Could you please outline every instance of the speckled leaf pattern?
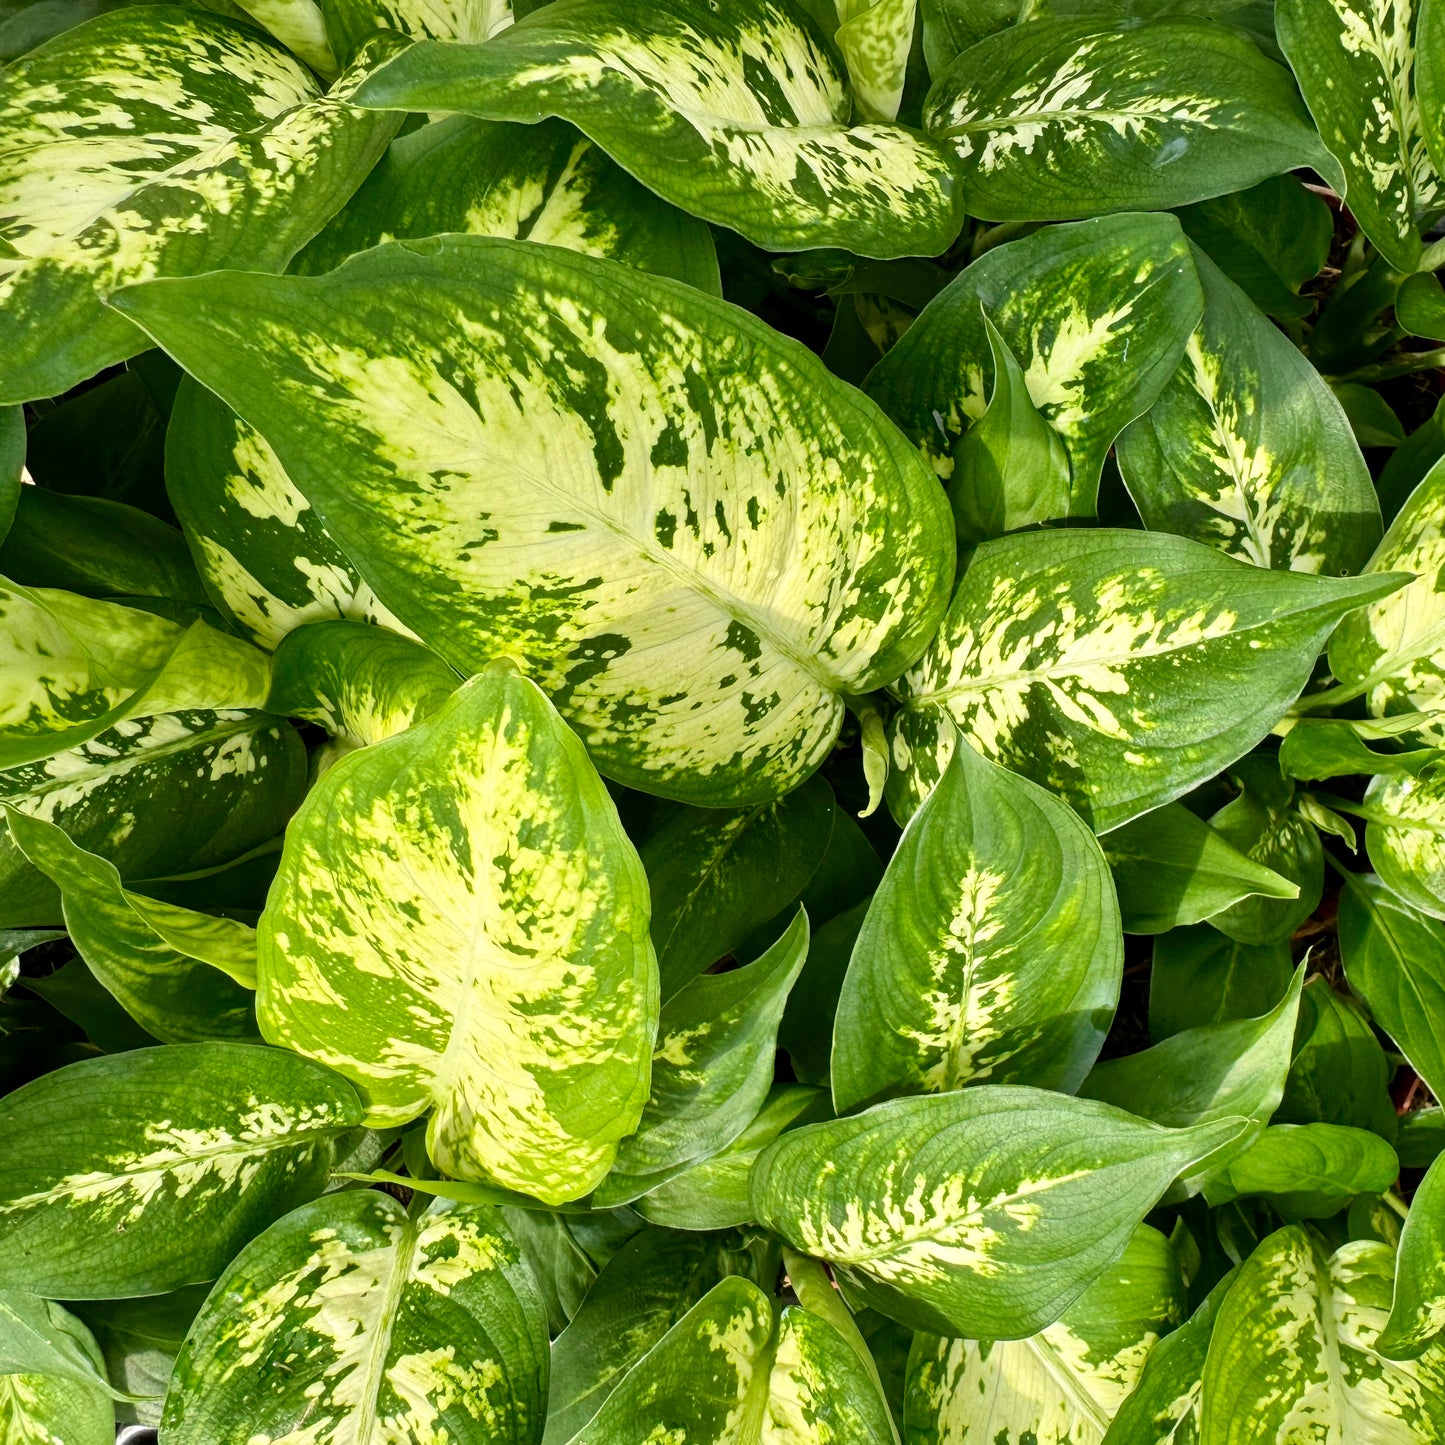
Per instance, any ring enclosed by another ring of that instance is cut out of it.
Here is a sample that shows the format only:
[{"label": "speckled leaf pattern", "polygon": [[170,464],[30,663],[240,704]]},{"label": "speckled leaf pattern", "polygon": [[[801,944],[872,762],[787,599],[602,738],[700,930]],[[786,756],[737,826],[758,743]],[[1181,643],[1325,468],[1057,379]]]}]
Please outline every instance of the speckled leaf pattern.
[{"label": "speckled leaf pattern", "polygon": [[915,452],[876,410],[805,351],[741,312],[686,287],[558,249],[473,236],[376,248],[326,278],[265,278],[231,273],[128,290],[124,305],[269,437],[286,468],[385,603],[447,661],[469,674],[501,651],[523,656],[605,773],[636,786],[716,807],[771,799],[801,781],[825,757],[843,720],[842,694],[864,693],[898,676],[936,624],[949,578],[951,521],[944,498]]},{"label": "speckled leaf pattern", "polygon": [[348,57],[379,30],[390,30],[409,38],[459,42],[465,44],[482,43],[511,24],[513,19],[512,0],[315,0],[324,14],[330,46],[339,57]]},{"label": "speckled leaf pattern", "polygon": [[1445,771],[1435,765],[1416,777],[1405,775],[1375,777],[1366,792],[1365,807],[1369,816],[1366,831],[1366,843],[1370,861],[1384,883],[1412,908],[1445,919]]},{"label": "speckled leaf pattern", "polygon": [[1194,260],[1205,290],[1206,309],[1176,373],[1148,414],[1125,430],[1119,445],[1119,467],[1147,526],[1204,541],[1254,565],[1333,575],[1360,571],[1380,539],[1379,505],[1371,478],[1341,406],[1315,369],[1298,350],[1201,251]]},{"label": "speckled leaf pattern", "polygon": [[71,749],[125,720],[194,708],[246,708],[263,706],[270,680],[267,659],[251,647],[198,621],[188,628],[146,611],[49,588],[27,588],[0,578],[0,658],[7,684],[0,710],[0,766],[16,767]]},{"label": "speckled leaf pattern", "polygon": [[431,1441],[443,1445],[536,1445],[545,1409],[547,1335],[542,1300],[499,1209],[438,1202],[414,1213],[379,1191],[330,1194],[289,1214],[249,1245],[227,1269],[194,1324],[178,1359],[161,1426],[170,1445],[208,1445],[224,1439],[256,1445],[380,1445],[384,1441]]},{"label": "speckled leaf pattern", "polygon": [[1346,612],[1399,587],[1400,577],[1323,578],[1258,569],[1182,537],[1107,529],[1078,530],[1002,538],[980,545],[959,584],[943,626],[917,665],[896,684],[905,709],[894,719],[889,801],[896,816],[908,817],[935,783],[953,750],[956,726],[984,755],[1059,793],[1102,833],[1181,795],[1251,748],[1272,728],[1303,687],[1328,631]]},{"label": "speckled leaf pattern", "polygon": [[[1429,470],[1392,522],[1366,570],[1370,573],[1401,572],[1415,574],[1410,583],[1346,618],[1330,640],[1329,659],[1332,673],[1355,694],[1364,696],[1370,713],[1377,717],[1398,713],[1445,713],[1445,461]],[[1432,718],[1419,728],[1420,736],[1435,745],[1445,744],[1445,724]]]},{"label": "speckled leaf pattern", "polygon": [[8,360],[0,395],[11,402],[52,395],[145,348],[145,336],[101,303],[116,287],[157,275],[191,274],[225,265],[280,269],[350,195],[390,140],[398,118],[357,110],[347,100],[366,67],[395,49],[395,41],[379,40],[329,94],[321,95],[306,68],[251,29],[201,11],[156,6],[120,9],[67,32],[10,67],[0,115],[0,239],[9,253],[0,257],[0,335]]},{"label": "speckled leaf pattern", "polygon": [[306,1059],[258,1046],[214,1042],[147,1049],[74,1063],[23,1086],[0,1100],[0,1288],[19,1287],[48,1296],[81,1299],[157,1293],[215,1277],[243,1243],[287,1211],[324,1190],[339,1134],[361,1123],[362,1110],[354,1090],[343,1080]]},{"label": "speckled leaf pattern", "polygon": [[1323,139],[1343,173],[1349,208],[1368,237],[1394,267],[1407,273],[1414,270],[1421,253],[1420,219],[1445,205],[1445,181],[1428,152],[1416,84],[1416,31],[1419,9],[1414,0],[1281,0],[1278,11],[1278,35]]},{"label": "speckled leaf pattern", "polygon": [[[115,1438],[115,1409],[104,1388],[71,1375],[30,1371],[0,1374],[0,1438],[26,1445],[113,1445]],[[103,1375],[103,1360],[92,1336],[82,1323],[53,1304],[44,1307],[63,1320],[63,1330],[90,1361],[92,1371]]]},{"label": "speckled leaf pattern", "polygon": [[984,310],[1023,370],[1028,398],[1063,440],[1072,466],[1072,513],[1092,515],[1100,470],[1107,451],[1126,424],[1150,408],[1169,379],[1202,312],[1203,299],[1187,241],[1172,216],[1133,214],[1055,227],[997,247],[969,266],[931,303],[867,378],[866,388],[923,451],[940,478],[953,478],[960,439],[983,415],[996,386]]},{"label": "speckled leaf pattern", "polygon": [[1164,208],[1202,200],[1326,158],[1284,67],[1266,59],[1242,32],[1203,21],[1174,17],[1116,22],[1068,17],[1039,19],[1001,31],[961,54],[935,82],[924,107],[924,128],[956,149],[970,211],[991,220],[1066,220],[1120,210]]},{"label": "speckled leaf pattern", "polygon": [[312,274],[335,268],[356,252],[385,240],[457,232],[530,240],[609,258],[720,294],[717,257],[706,224],[662,201],[610,160],[596,145],[560,119],[533,125],[453,117],[397,138],[350,202],[298,258],[293,270]]},{"label": "speckled leaf pattern", "polygon": [[1419,11],[1414,80],[1424,140],[1437,177],[1445,177],[1445,7],[1437,0],[1422,0]]},{"label": "speckled leaf pattern", "polygon": [[838,6],[840,23],[834,38],[844,57],[859,116],[872,121],[891,121],[897,118],[905,82],[908,60],[918,18],[918,0],[841,0]]},{"label": "speckled leaf pattern", "polygon": [[991,1445],[1098,1445],[1116,1411],[1134,1387],[1156,1342],[1184,1318],[1184,1286],[1170,1241],[1148,1225],[1140,1225],[1119,1259],[1072,1304],[1063,1317],[1037,1334],[1018,1341],[979,1342],[918,1334],[910,1356],[904,1423],[908,1445],[969,1445],[980,1439]]},{"label": "speckled leaf pattern", "polygon": [[837,245],[866,256],[934,255],[946,249],[961,227],[963,198],[946,149],[905,127],[879,121],[849,125],[852,98],[836,52],[800,8],[773,0],[735,0],[715,7],[706,0],[658,0],[642,17],[622,0],[588,0],[533,14],[483,47],[419,45],[371,79],[357,97],[364,104],[414,110],[451,110],[497,120],[559,116],[575,124],[649,188],[689,213],[736,230],[758,245],[777,251]]},{"label": "speckled leaf pattern", "polygon": [[758,1445],[896,1445],[888,1410],[867,1365],[847,1338],[828,1319],[801,1306],[789,1306],[781,1314],[768,1384],[767,1408],[757,1437]]},{"label": "speckled leaf pattern", "polygon": [[166,437],[166,481],[169,498],[183,526],[199,572],[212,603],[237,630],[264,648],[274,649],[284,635],[303,623],[338,618],[380,622],[397,630],[404,630],[380,604],[325,528],[311,504],[292,483],[266,440],[215,396],[187,377],[182,380]]},{"label": "speckled leaf pattern", "polygon": [[1390,1307],[1393,1261],[1391,1248],[1372,1239],[1346,1244],[1327,1260],[1303,1228],[1289,1225],[1266,1238],[1241,1268],[1218,1311],[1204,1372],[1199,1445],[1290,1445],[1303,1438],[1324,1445],[1429,1445],[1445,1437],[1445,1348],[1437,1346],[1416,1361],[1388,1361],[1375,1347]]},{"label": "speckled leaf pattern", "polygon": [[899,1093],[944,1092],[977,1082],[1017,1082],[1069,1092],[1078,1087],[1102,1045],[1117,999],[1123,964],[1123,938],[1112,879],[1098,843],[1080,817],[1046,791],[984,760],[967,745],[957,747],[941,781],[908,826],[863,922],[844,983],[834,1030],[831,1078],[835,1105],[840,1113]]},{"label": "speckled leaf pattern", "polygon": [[339,761],[313,789],[293,824],[260,927],[258,1009],[265,1036],[333,1066],[358,1083],[374,1125],[405,1123],[430,1109],[426,1149],[439,1168],[457,1177],[494,1181],[553,1203],[584,1196],[607,1172],[620,1139],[635,1129],[646,1100],[658,998],[645,877],[606,792],[581,746],[535,686],[505,663],[468,682],[429,721]]},{"label": "speckled leaf pattern", "polygon": [[1125,1247],[1136,1226],[1176,1175],[1238,1134],[1245,1121],[1234,1120],[1182,1130],[1164,1129],[1106,1105],[1021,1086],[985,1085],[945,1095],[895,1100],[850,1118],[793,1130],[763,1152],[754,1167],[751,1196],[759,1219],[796,1248],[835,1264],[871,1305],[915,1328],[979,1338],[1022,1338],[1052,1324]]}]

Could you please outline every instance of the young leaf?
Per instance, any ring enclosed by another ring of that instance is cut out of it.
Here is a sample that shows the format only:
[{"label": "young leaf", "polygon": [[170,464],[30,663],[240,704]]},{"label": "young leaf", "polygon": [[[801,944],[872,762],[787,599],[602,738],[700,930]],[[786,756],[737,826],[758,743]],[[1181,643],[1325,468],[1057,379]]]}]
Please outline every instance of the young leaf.
[{"label": "young leaf", "polygon": [[1445,1350],[1435,1349],[1411,1364],[1386,1360],[1377,1344],[1389,1310],[1393,1251],[1377,1241],[1348,1242],[1327,1260],[1306,1231],[1297,1225],[1285,1227],[1265,1239],[1241,1267],[1219,1307],[1204,1369],[1199,1438],[1204,1445],[1242,1445],[1247,1441],[1288,1439],[1295,1422],[1315,1420],[1330,1432],[1321,1439],[1437,1442],[1445,1415]]},{"label": "young leaf", "polygon": [[909,816],[935,784],[954,747],[953,723],[984,755],[1062,794],[1101,834],[1180,796],[1250,749],[1271,729],[1306,682],[1322,641],[1342,615],[1400,585],[1397,577],[1321,578],[1253,568],[1185,538],[1108,529],[1074,530],[999,539],[980,545],[959,584],[944,623],[922,658],[895,686],[905,708],[894,720],[890,805],[897,816]]},{"label": "young leaf", "polygon": [[1439,918],[1445,917],[1445,772],[1437,764],[1414,775],[1377,776],[1371,783],[1364,800],[1368,816],[1365,839],[1369,857],[1382,882],[1412,908]]},{"label": "young leaf", "polygon": [[1342,408],[1311,363],[1208,258],[1196,252],[1195,262],[1205,293],[1204,315],[1177,370],[1148,414],[1128,427],[1119,440],[1118,464],[1146,526],[1191,537],[1256,565],[1332,575],[1359,571],[1380,539],[1379,505],[1371,478]]},{"label": "young leaf", "polygon": [[735,1141],[764,1104],[774,1072],[777,1028],[787,996],[807,955],[809,932],[807,915],[801,908],[781,939],[755,962],[743,968],[694,979],[663,1005],[652,1062],[651,1092],[635,1132],[620,1142],[612,1172],[595,1190],[594,1205],[604,1208],[627,1202],[681,1172],[688,1164],[713,1156]]},{"label": "young leaf", "polygon": [[299,256],[291,269],[309,275],[333,269],[354,254],[386,240],[457,232],[524,239],[602,256],[721,295],[716,252],[706,224],[662,202],[574,129],[557,119],[531,125],[477,120],[458,115],[398,137],[349,203]]},{"label": "young leaf", "polygon": [[1180,804],[1166,804],[1107,834],[1100,842],[1113,874],[1126,934],[1159,934],[1207,919],[1246,897],[1294,898],[1299,886],[1232,845],[1221,833]]},{"label": "young leaf", "polygon": [[946,1092],[972,1082],[1023,1083],[1069,1092],[1076,1088],[1100,1050],[1117,1000],[1123,964],[1123,941],[1112,883],[1098,843],[1078,816],[1048,792],[992,764],[964,745],[957,748],[939,784],[908,826],[863,922],[845,980],[835,1021],[831,1076],[834,1105],[840,1114],[899,1093]]},{"label": "young leaf", "polygon": [[1407,273],[1415,269],[1421,253],[1420,220],[1445,204],[1445,183],[1427,151],[1415,81],[1417,8],[1412,0],[1279,0],[1277,34],[1324,141],[1346,180],[1341,191],[1360,227],[1393,267]]},{"label": "young leaf", "polygon": [[[715,10],[704,0],[661,0],[640,24],[637,12],[615,0],[576,0],[563,11],[540,12],[482,47],[418,45],[373,77],[360,97],[363,104],[406,110],[451,110],[498,120],[533,120],[544,113],[568,119],[654,192],[683,210],[743,234],[757,246],[784,251],[832,245],[871,257],[930,256],[945,251],[961,229],[963,196],[945,149],[910,129],[882,122],[848,126],[852,100],[835,52],[799,10],[767,0],[738,0]],[[769,72],[786,72],[788,85],[780,87]]]},{"label": "young leaf", "polygon": [[1304,780],[1313,780],[1355,775],[1380,776],[1417,776],[1424,766],[1439,756],[1435,749],[1421,749],[1398,753],[1380,753],[1368,747],[1353,722],[1303,718],[1291,727],[1282,741],[1277,758],[1283,777]]},{"label": "young leaf", "polygon": [[1026,1339],[981,1345],[973,1341],[916,1334],[909,1361],[904,1423],[910,1445],[959,1445],[981,1432],[990,1445],[1022,1445],[1035,1440],[1097,1442],[1137,1381],[1158,1339],[1184,1318],[1185,1292],[1176,1257],[1166,1237],[1147,1225],[1139,1225],[1119,1259],[1078,1298],[1058,1321]]},{"label": "young leaf", "polygon": [[0,1101],[0,1288],[20,1288],[49,1297],[108,1298],[161,1292],[216,1277],[240,1246],[281,1215],[325,1189],[339,1135],[361,1123],[363,1110],[349,1083],[307,1059],[257,1046],[216,1042],[162,1047],[78,1062],[36,1079]]},{"label": "young leaf", "polygon": [[919,446],[941,478],[955,477],[963,439],[1000,385],[987,326],[991,322],[1023,372],[1026,398],[1063,440],[1072,472],[1071,503],[1064,515],[1091,515],[1104,456],[1123,426],[1150,408],[1166,383],[1202,310],[1203,300],[1187,243],[1172,216],[1124,215],[1046,229],[994,249],[966,268],[925,310],[867,378],[867,390]]},{"label": "young leaf", "polygon": [[9,255],[0,255],[0,342],[8,359],[0,399],[17,402],[57,394],[147,346],[142,332],[101,304],[117,286],[160,275],[196,274],[225,264],[279,270],[349,196],[385,148],[397,128],[398,118],[357,110],[348,99],[367,67],[396,48],[384,38],[325,96],[303,66],[249,27],[201,10],[131,7],[105,14],[56,38],[9,68],[0,116],[0,164],[8,199],[0,236]]},{"label": "young leaf", "polygon": [[680,285],[549,246],[456,236],[375,248],[324,278],[275,278],[230,274],[129,290],[123,305],[270,437],[283,464],[387,604],[437,652],[465,674],[508,650],[524,656],[612,777],[684,800],[718,807],[770,800],[805,779],[831,748],[850,696],[892,681],[935,627],[951,575],[952,529],[944,498],[912,447],[812,356],[737,310]]},{"label": "young leaf", "polygon": [[636,1128],[646,1097],[658,1000],[645,877],[585,751],[534,685],[500,662],[464,686],[434,716],[403,734],[345,757],[321,778],[294,821],[260,927],[258,1011],[266,1037],[339,1068],[364,1094],[370,1124],[405,1123],[430,1109],[426,1151],[445,1173],[504,1184],[554,1204],[585,1195],[607,1173],[620,1139]]},{"label": "young leaf", "polygon": [[1262,1196],[1281,1217],[1296,1219],[1328,1218],[1357,1196],[1382,1193],[1394,1185],[1399,1173],[1399,1160],[1390,1145],[1370,1131],[1325,1123],[1276,1125],[1266,1129],[1251,1146],[1210,1177],[1203,1188],[1207,1202],[1214,1206],[1244,1196]]},{"label": "young leaf", "polygon": [[992,36],[962,54],[935,83],[924,107],[924,128],[956,149],[971,212],[992,220],[1064,220],[1122,210],[1158,210],[1215,196],[1303,166],[1328,162],[1287,73],[1236,30],[1207,22],[1173,17],[1115,23],[1096,17],[1034,20]]},{"label": "young leaf", "polygon": [[1180,1031],[1224,1021],[1251,1018],[1267,1012],[1283,997],[1294,971],[1288,942],[1256,946],[1237,943],[1206,924],[1174,930],[1156,939],[1150,977],[1149,1033],[1156,1043]]},{"label": "young leaf", "polygon": [[946,1095],[895,1100],[845,1120],[812,1125],[785,1135],[761,1154],[753,1169],[752,1196],[758,1219],[795,1247],[828,1261],[880,1311],[916,1328],[980,1339],[1023,1338],[1054,1322],[1123,1249],[1136,1226],[1176,1175],[1230,1141],[1246,1126],[1243,1119],[1179,1130],[1165,1129],[1099,1103],[1024,1087],[985,1085]]},{"label": "young leaf", "polygon": [[859,117],[866,120],[886,122],[896,120],[904,89],[908,62],[918,16],[917,0],[841,0],[837,7],[840,22],[834,38],[844,58]]}]

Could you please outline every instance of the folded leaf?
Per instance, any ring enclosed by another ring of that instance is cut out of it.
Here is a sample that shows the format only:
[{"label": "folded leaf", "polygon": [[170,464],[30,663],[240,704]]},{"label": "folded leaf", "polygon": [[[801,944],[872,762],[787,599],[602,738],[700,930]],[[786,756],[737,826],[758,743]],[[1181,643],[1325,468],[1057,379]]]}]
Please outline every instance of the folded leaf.
[{"label": "folded leaf", "polygon": [[1440,918],[1445,916],[1445,772],[1436,765],[1416,775],[1381,776],[1373,780],[1364,798],[1368,817],[1366,843],[1370,860],[1384,884],[1414,909]]},{"label": "folded leaf", "polygon": [[1286,992],[1294,970],[1289,944],[1245,945],[1227,938],[1206,924],[1173,930],[1155,940],[1150,980],[1149,1033],[1155,1043],[1184,1029],[1230,1020],[1250,1018],[1268,1012]]},{"label": "folded leaf", "polygon": [[1262,1196],[1278,1214],[1287,1219],[1328,1218],[1357,1196],[1382,1193],[1396,1182],[1400,1165],[1393,1148],[1373,1132],[1325,1123],[1300,1125],[1276,1125],[1266,1129],[1250,1147],[1210,1177],[1204,1188],[1206,1201],[1214,1206],[1244,1196]]},{"label": "folded leaf", "polygon": [[960,230],[963,198],[945,149],[906,127],[885,123],[848,126],[852,99],[835,53],[803,11],[775,0],[737,0],[716,9],[704,0],[658,0],[642,18],[620,0],[575,0],[558,12],[546,7],[483,46],[418,45],[379,72],[358,96],[363,104],[405,110],[453,110],[497,120],[534,120],[547,114],[570,120],[651,190],[693,215],[737,230],[758,246],[783,251],[834,245],[865,256],[935,255],[947,249]]},{"label": "folded leaf", "polygon": [[1354,722],[1303,718],[1286,733],[1279,750],[1279,766],[1284,777],[1305,780],[1324,779],[1352,775],[1417,776],[1425,765],[1440,756],[1434,749],[1420,749],[1396,753],[1380,753],[1367,746]]},{"label": "folded leaf", "polygon": [[846,61],[848,76],[860,117],[875,121],[892,121],[897,117],[905,83],[908,62],[918,16],[917,0],[838,0],[838,14],[841,21],[834,38]]},{"label": "folded leaf", "polygon": [[907,828],[863,922],[843,986],[834,1028],[831,1078],[835,1106],[840,1113],[900,1093],[949,1092],[972,1082],[1025,1083],[1066,1092],[1076,1089],[1101,1049],[1118,997],[1124,946],[1112,882],[1098,843],[1077,815],[1046,791],[986,761],[966,745],[957,748],[941,781]]},{"label": "folded leaf", "polygon": [[1400,585],[1399,577],[1321,578],[1253,568],[1185,538],[1108,529],[1074,529],[999,539],[980,545],[960,582],[943,625],[921,660],[895,686],[905,708],[894,720],[890,805],[897,816],[908,817],[936,782],[954,747],[953,725],[986,756],[1060,793],[1102,834],[1179,796],[1249,750],[1269,732],[1304,686],[1325,636],[1342,615]]},{"label": "folded leaf", "polygon": [[143,333],[101,304],[116,287],[154,276],[193,274],[229,265],[279,270],[351,194],[394,134],[398,119],[358,110],[347,102],[364,69],[396,47],[383,39],[325,96],[301,64],[248,27],[200,10],[132,6],[102,16],[63,34],[10,67],[0,115],[0,183],[6,198],[0,236],[12,254],[0,257],[0,339],[8,360],[0,397],[13,402],[57,394],[147,346]]},{"label": "folded leaf", "polygon": [[1381,1353],[1393,1359],[1417,1358],[1431,1346],[1445,1327],[1445,1168],[1437,1158],[1414,1193],[1400,1235],[1390,1316],[1376,1343]]},{"label": "folded leaf", "polygon": [[931,302],[868,377],[867,390],[921,449],[941,478],[955,477],[964,435],[981,417],[999,385],[986,323],[991,322],[1022,370],[1028,399],[1063,440],[1073,470],[1068,514],[1091,515],[1104,456],[1122,428],[1152,405],[1178,362],[1204,305],[1187,243],[1172,216],[1128,215],[1049,228],[986,252]]},{"label": "folded leaf", "polygon": [[362,1108],[350,1084],[308,1060],[259,1046],[214,1042],[146,1049],[74,1063],[35,1080],[0,1101],[0,1287],[76,1299],[157,1293],[215,1277],[244,1243],[273,1221],[325,1188],[339,1135],[361,1123]]},{"label": "folded leaf", "polygon": [[47,1445],[112,1445],[116,1437],[115,1413],[100,1351],[87,1326],[59,1306],[16,1291],[0,1295],[0,1422],[9,1440]]},{"label": "folded leaf", "polygon": [[1359,571],[1380,539],[1379,505],[1371,478],[1339,402],[1308,360],[1209,259],[1196,251],[1195,260],[1206,298],[1204,315],[1177,370],[1148,414],[1127,428],[1119,442],[1119,468],[1147,527],[1193,537],[1256,565],[1332,575]]},{"label": "folded leaf", "polygon": [[796,1248],[829,1261],[876,1309],[915,1328],[982,1339],[1023,1338],[1054,1322],[1122,1251],[1140,1220],[1179,1173],[1233,1139],[1245,1126],[1243,1119],[1171,1131],[1095,1102],[1023,1087],[986,1085],[946,1095],[895,1100],[853,1117],[794,1130],[764,1151],[753,1168],[752,1195],[757,1218]]},{"label": "folded leaf", "polygon": [[349,56],[379,30],[388,29],[411,38],[479,43],[507,27],[513,20],[512,0],[315,0],[325,17],[327,35],[338,56]]},{"label": "folded leaf", "polygon": [[322,776],[294,821],[260,927],[258,1011],[266,1037],[334,1066],[359,1086],[372,1124],[405,1123],[430,1109],[426,1150],[443,1172],[521,1190],[551,1204],[581,1197],[607,1173],[620,1139],[635,1129],[645,1103],[658,1006],[645,877],[609,798],[580,744],[534,685],[500,662],[464,686],[431,718],[400,735],[347,756]]},{"label": "folded leaf", "polygon": [[209,1445],[213,1441],[293,1438],[304,1429],[318,1439],[423,1438],[422,1431],[457,1445],[526,1445],[538,1439],[545,1400],[547,1338],[543,1302],[498,1209],[436,1202],[413,1216],[392,1197],[372,1190],[330,1194],[289,1214],[248,1245],[228,1267],[196,1319],[178,1359],[162,1423],[167,1440],[177,1445]]},{"label": "folded leaf", "polygon": [[1202,21],[1169,17],[1111,23],[1097,16],[1037,20],[996,33],[960,55],[936,81],[923,108],[925,130],[956,148],[970,211],[991,220],[1064,220],[1114,211],[1162,209],[1215,196],[1327,158],[1286,71],[1235,29]]},{"label": "folded leaf", "polygon": [[845,711],[841,695],[867,692],[898,675],[936,624],[952,560],[946,502],[912,449],[877,413],[800,348],[733,308],[679,285],[555,248],[470,236],[377,247],[326,278],[267,278],[231,274],[130,290],[124,304],[271,438],[284,465],[388,605],[451,665],[470,673],[500,652],[524,656],[609,776],[709,807],[769,800],[803,780],[829,751]]}]

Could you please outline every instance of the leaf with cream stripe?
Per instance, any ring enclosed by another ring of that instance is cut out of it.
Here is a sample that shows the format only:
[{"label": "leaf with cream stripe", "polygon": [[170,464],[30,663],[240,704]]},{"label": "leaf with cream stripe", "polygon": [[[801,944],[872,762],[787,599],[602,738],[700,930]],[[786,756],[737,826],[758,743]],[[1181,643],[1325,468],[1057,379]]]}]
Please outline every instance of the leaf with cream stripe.
[{"label": "leaf with cream stripe", "polygon": [[170,1445],[208,1445],[223,1440],[269,1442],[431,1441],[447,1445],[531,1445],[540,1439],[546,1398],[547,1332],[542,1299],[499,1208],[439,1201],[411,1212],[386,1193],[355,1191],[330,1194],[292,1212],[248,1245],[227,1269],[200,1311],[177,1360],[161,1426]]},{"label": "leaf with cream stripe", "polygon": [[646,1101],[659,998],[645,876],[608,795],[581,746],[534,684],[500,662],[462,687],[438,712],[400,735],[348,755],[325,773],[294,819],[259,928],[259,1017],[266,1037],[329,1064],[358,1084],[373,1127],[406,1123],[428,1111],[427,1154],[447,1175],[507,1186],[554,1204],[586,1195],[607,1173],[621,1139],[635,1129]]},{"label": "leaf with cream stripe", "polygon": [[937,625],[952,567],[952,525],[945,498],[916,453],[868,400],[827,373],[815,356],[739,310],[687,287],[564,250],[476,236],[380,246],[323,278],[271,278],[231,273],[130,289],[121,305],[270,439],[283,465],[384,603],[459,672],[472,673],[500,652],[522,657],[611,778],[710,807],[770,800],[801,782],[827,755],[842,723],[845,695],[868,692],[898,676]]},{"label": "leaf with cream stripe", "polygon": [[656,0],[643,18],[625,0],[555,0],[482,46],[421,44],[381,69],[357,95],[361,104],[409,110],[454,111],[496,120],[567,119],[658,195],[696,216],[737,230],[755,244],[777,251],[834,246],[878,258],[941,253],[957,237],[963,218],[963,198],[947,150],[917,132],[886,121],[849,125],[852,97],[836,52],[802,9],[780,0]]}]

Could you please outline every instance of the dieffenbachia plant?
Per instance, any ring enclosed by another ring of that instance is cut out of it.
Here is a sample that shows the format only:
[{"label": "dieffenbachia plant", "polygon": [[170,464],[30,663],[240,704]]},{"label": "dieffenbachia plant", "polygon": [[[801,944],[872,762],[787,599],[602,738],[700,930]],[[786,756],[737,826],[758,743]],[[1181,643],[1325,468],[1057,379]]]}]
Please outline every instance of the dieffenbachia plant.
[{"label": "dieffenbachia plant", "polygon": [[1445,78],[1445,0],[653,0],[0,0],[0,1439],[33,1445],[110,1445],[119,1425],[194,1445],[1445,1445]]}]

